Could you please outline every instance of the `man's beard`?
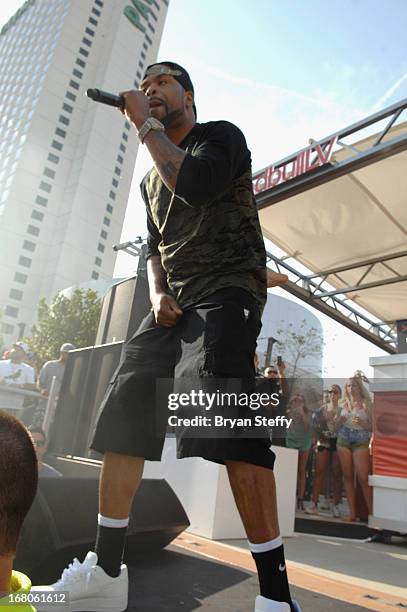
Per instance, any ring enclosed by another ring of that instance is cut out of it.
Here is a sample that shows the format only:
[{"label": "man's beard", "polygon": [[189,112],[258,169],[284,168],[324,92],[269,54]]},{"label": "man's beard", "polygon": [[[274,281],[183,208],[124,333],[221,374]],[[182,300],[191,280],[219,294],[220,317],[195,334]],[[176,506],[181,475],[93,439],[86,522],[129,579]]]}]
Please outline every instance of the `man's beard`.
[{"label": "man's beard", "polygon": [[167,129],[171,127],[174,127],[179,119],[183,116],[183,114],[182,110],[178,109],[179,110],[168,111],[168,107],[166,107],[167,111],[167,113],[161,120],[161,122],[164,126]]}]

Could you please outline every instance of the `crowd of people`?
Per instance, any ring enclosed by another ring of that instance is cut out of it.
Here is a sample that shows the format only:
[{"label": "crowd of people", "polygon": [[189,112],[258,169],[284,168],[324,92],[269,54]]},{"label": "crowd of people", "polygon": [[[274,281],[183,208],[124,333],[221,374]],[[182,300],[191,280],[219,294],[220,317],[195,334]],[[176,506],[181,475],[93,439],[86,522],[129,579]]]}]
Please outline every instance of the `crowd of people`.
[{"label": "crowd of people", "polygon": [[[19,340],[3,353],[0,363],[0,407],[19,417],[27,425],[40,424],[44,415],[40,402],[41,397],[48,398],[53,380],[55,379],[54,387],[56,397],[59,394],[68,353],[76,347],[70,343],[65,343],[61,345],[58,359],[48,361],[37,371],[35,357],[29,350],[28,344]],[[38,393],[38,400],[33,393],[21,395],[20,402],[16,403],[15,399],[5,393],[1,394],[1,388],[4,392],[9,389],[27,391]]]},{"label": "crowd of people", "polygon": [[[279,391],[281,398],[278,411],[292,419],[292,423],[284,436],[280,432],[276,438],[271,431],[273,444],[298,450],[297,499],[297,508],[315,516],[321,512],[351,522],[355,521],[358,516],[356,501],[355,484],[359,484],[368,513],[372,513],[372,493],[368,481],[370,470],[370,443],[372,435],[372,401],[367,387],[368,379],[359,370],[342,385],[332,384],[323,393],[322,400],[316,402],[309,399],[306,392],[297,392],[298,381],[285,379],[286,365],[281,361],[274,365],[267,365],[262,372],[258,372],[258,381],[261,386],[267,378],[273,389]],[[343,494],[346,496],[347,506],[341,505]]]}]

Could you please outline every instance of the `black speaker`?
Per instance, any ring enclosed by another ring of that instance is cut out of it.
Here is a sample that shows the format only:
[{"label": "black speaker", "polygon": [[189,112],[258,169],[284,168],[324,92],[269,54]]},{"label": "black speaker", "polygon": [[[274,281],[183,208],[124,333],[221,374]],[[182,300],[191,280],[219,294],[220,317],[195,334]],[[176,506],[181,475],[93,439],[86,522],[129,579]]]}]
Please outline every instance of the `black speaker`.
[{"label": "black speaker", "polygon": [[98,418],[99,408],[110,380],[120,361],[123,342],[75,350],[69,353],[65,369],[54,419],[49,434],[48,450],[53,453],[87,457],[89,453],[89,446],[94,427]]},{"label": "black speaker", "polygon": [[95,344],[100,345],[113,342],[124,341],[131,337],[135,332],[150,309],[148,282],[144,275],[139,274],[112,286],[104,298],[102,308]]},{"label": "black speaker", "polygon": [[[96,534],[98,506],[98,488],[100,465],[81,464],[81,460],[71,460],[70,465],[64,465],[62,460],[56,466],[61,470],[72,473],[74,462],[76,476],[66,475],[62,477],[40,479],[37,494],[30,510],[24,522],[14,561],[14,569],[27,573],[34,583],[52,583],[60,577],[62,571],[74,557],[83,558],[89,550],[93,550]],[[180,502],[171,488],[165,480],[144,479],[141,484],[133,503],[127,535],[124,561],[130,563],[134,556],[143,551],[163,548],[189,526],[188,518]]]}]

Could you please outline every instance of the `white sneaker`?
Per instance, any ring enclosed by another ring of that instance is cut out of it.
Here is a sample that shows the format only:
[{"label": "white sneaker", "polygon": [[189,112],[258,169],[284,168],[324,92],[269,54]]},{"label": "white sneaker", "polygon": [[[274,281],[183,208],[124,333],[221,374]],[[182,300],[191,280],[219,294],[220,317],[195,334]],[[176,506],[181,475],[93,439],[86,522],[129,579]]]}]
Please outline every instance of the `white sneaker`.
[{"label": "white sneaker", "polygon": [[[291,608],[289,604],[285,602],[281,602],[269,599],[262,596],[257,596],[255,602],[255,612],[291,612]],[[293,605],[296,612],[301,612],[298,602],[293,600]]]},{"label": "white sneaker", "polygon": [[315,503],[314,502],[310,502],[312,503],[306,507],[305,512],[308,514],[313,514],[318,515],[319,513],[319,511]]},{"label": "white sneaker", "polygon": [[43,597],[46,601],[46,593],[52,593],[67,592],[69,596],[69,607],[55,601],[55,606],[45,603],[41,608],[41,604],[35,603],[37,612],[81,612],[124,612],[128,604],[128,577],[127,566],[123,564],[119,576],[115,578],[108,576],[102,568],[97,565],[98,558],[95,552],[89,551],[84,561],[80,563],[77,558],[64,570],[59,580],[53,585],[32,587],[31,593],[40,592],[44,593]]}]

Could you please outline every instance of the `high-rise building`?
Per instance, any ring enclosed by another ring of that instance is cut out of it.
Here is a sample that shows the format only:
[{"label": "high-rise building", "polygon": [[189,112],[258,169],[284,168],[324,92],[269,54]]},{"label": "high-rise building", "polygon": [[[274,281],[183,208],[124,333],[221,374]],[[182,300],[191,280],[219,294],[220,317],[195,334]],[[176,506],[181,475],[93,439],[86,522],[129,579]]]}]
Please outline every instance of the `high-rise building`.
[{"label": "high-rise building", "polygon": [[2,312],[2,334],[7,343],[16,339],[22,329],[27,333],[35,320],[38,301],[43,295],[48,300],[61,289],[91,279],[112,277],[116,258],[111,246],[119,241],[138,147],[137,138],[129,134],[131,125],[118,110],[91,101],[84,93],[93,86],[113,93],[137,87],[145,67],[156,60],[169,0],[28,0],[0,32],[0,305]]}]

